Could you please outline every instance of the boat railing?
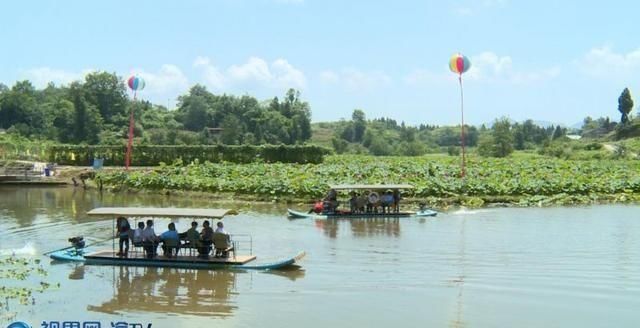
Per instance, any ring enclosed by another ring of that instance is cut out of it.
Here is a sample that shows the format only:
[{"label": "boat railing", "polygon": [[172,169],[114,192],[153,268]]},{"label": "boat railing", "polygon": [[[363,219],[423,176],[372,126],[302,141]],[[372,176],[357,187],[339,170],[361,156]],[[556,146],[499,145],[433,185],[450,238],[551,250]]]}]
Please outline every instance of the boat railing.
[{"label": "boat railing", "polygon": [[243,248],[248,246],[249,250],[249,255],[253,255],[252,249],[253,247],[253,243],[252,236],[249,234],[231,234],[231,239],[233,243],[234,249],[237,250],[241,247]]}]

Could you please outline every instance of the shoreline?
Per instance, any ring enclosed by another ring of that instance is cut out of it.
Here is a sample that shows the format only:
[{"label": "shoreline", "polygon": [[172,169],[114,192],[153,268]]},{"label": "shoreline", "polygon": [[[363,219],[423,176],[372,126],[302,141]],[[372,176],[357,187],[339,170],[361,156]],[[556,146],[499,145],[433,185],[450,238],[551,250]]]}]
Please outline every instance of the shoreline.
[{"label": "shoreline", "polygon": [[[445,198],[432,196],[425,198],[410,197],[403,199],[403,205],[417,208],[420,203],[424,203],[430,208],[444,211],[454,208],[483,208],[516,207],[522,208],[535,207],[574,206],[620,204],[640,204],[640,194],[619,193],[617,194],[603,194],[581,195],[560,194],[543,196],[537,195],[508,195],[494,196],[490,195],[480,196],[458,196]],[[252,194],[236,194],[228,192],[218,192],[214,193],[205,191],[173,190],[168,189],[156,190],[106,187],[102,191],[119,194],[141,194],[185,197],[201,199],[209,199],[213,201],[226,202],[274,204],[272,203],[309,207],[313,205],[314,199],[285,196],[276,196]],[[92,181],[87,189],[98,189]]]},{"label": "shoreline", "polygon": [[599,161],[568,161],[536,157],[524,159],[488,159],[473,157],[469,159],[468,176],[464,181],[455,177],[457,166],[454,158],[361,157],[329,156],[323,164],[312,164],[253,163],[249,164],[209,163],[148,167],[132,167],[126,172],[123,167],[106,167],[95,172],[91,167],[59,166],[51,180],[64,182],[73,187],[72,178],[76,178],[78,188],[84,188],[79,178],[83,173],[91,178],[86,180],[88,189],[101,189],[105,192],[192,197],[219,201],[273,203],[310,207],[314,201],[322,198],[329,183],[337,181],[361,181],[365,183],[391,183],[405,182],[413,185],[415,189],[403,194],[403,203],[416,208],[423,202],[429,207],[441,210],[457,207],[478,208],[501,207],[541,207],[604,204],[627,204],[640,203],[640,186],[639,161],[618,161],[603,163]]}]

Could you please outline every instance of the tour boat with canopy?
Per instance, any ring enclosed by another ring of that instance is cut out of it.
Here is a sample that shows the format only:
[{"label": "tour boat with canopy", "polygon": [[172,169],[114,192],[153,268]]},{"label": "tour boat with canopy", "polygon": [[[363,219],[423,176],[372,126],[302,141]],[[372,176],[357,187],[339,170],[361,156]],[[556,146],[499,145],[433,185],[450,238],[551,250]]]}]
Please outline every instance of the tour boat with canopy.
[{"label": "tour boat with canopy", "polygon": [[[329,185],[330,189],[327,195],[322,201],[318,201],[311,210],[305,211],[297,211],[292,209],[288,209],[288,214],[290,218],[306,218],[323,219],[346,218],[394,217],[429,217],[436,216],[438,212],[427,208],[422,205],[418,211],[404,211],[400,210],[401,192],[403,190],[413,189],[413,186],[408,184],[340,184],[336,185]],[[348,192],[349,198],[338,200],[338,192]]]},{"label": "tour boat with canopy", "polygon": [[[196,269],[220,269],[261,270],[278,269],[292,266],[305,256],[305,252],[301,251],[295,256],[267,263],[257,263],[257,257],[253,253],[253,243],[251,235],[243,234],[231,234],[227,245],[220,246],[214,238],[212,247],[203,255],[199,250],[206,246],[200,245],[191,247],[183,244],[173,245],[176,249],[176,255],[162,255],[148,256],[142,248],[132,246],[125,257],[118,253],[117,237],[108,239],[113,239],[112,249],[100,250],[88,252],[82,237],[74,237],[69,239],[73,246],[45,253],[55,260],[81,262],[88,265],[104,265],[183,268]],[[180,219],[189,219],[193,220],[202,219],[220,220],[226,216],[237,214],[235,210],[223,209],[152,208],[132,207],[100,207],[90,211],[86,214],[91,216],[119,218],[124,217],[130,220],[163,219],[169,219],[174,222]],[[218,249],[224,247],[226,256],[208,256],[209,251]],[[244,253],[237,253],[241,244],[249,250]],[[112,236],[116,236],[115,225]],[[133,234],[133,223],[131,229]]]}]

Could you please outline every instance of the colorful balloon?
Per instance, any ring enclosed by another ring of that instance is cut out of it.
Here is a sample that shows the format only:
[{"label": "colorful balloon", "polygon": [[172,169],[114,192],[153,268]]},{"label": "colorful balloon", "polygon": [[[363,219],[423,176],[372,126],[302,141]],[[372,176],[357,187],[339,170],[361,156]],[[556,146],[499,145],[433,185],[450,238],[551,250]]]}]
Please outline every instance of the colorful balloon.
[{"label": "colorful balloon", "polygon": [[133,75],[135,76],[131,76],[127,81],[127,84],[131,90],[135,91],[139,91],[144,89],[145,85],[145,80],[140,77]]},{"label": "colorful balloon", "polygon": [[471,66],[469,59],[465,56],[459,53],[453,55],[450,60],[449,63],[449,67],[451,71],[457,74],[462,74],[466,72]]}]

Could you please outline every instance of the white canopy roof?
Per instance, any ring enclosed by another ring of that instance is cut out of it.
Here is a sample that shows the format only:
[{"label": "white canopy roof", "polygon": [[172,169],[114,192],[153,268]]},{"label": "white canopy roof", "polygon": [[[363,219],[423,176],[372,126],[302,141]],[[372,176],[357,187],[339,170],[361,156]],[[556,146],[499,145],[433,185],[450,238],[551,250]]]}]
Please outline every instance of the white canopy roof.
[{"label": "white canopy roof", "polygon": [[372,185],[366,184],[342,184],[338,185],[330,185],[330,189],[341,190],[372,190],[403,189],[413,189],[413,186],[408,184],[370,184]]},{"label": "white canopy roof", "polygon": [[227,215],[233,215],[237,214],[237,211],[228,209],[209,209],[187,208],[161,208],[127,207],[103,207],[99,208],[96,208],[88,212],[87,215],[98,216],[114,216],[137,217],[154,217],[177,218],[205,218],[220,219]]}]

